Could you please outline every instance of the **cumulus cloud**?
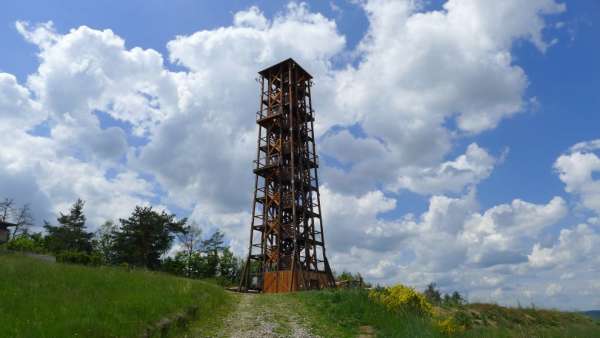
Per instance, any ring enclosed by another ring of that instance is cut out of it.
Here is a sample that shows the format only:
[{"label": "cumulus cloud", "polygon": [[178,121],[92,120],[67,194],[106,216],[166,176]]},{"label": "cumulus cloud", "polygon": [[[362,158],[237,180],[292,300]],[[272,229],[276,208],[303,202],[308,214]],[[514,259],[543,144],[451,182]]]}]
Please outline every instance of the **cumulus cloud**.
[{"label": "cumulus cloud", "polygon": [[161,54],[151,49],[143,49],[136,47],[129,50],[125,48],[125,41],[108,29],[101,31],[82,26],[63,35],[56,33],[51,23],[39,25],[33,28],[21,22],[16,23],[19,32],[29,41],[37,45],[40,49],[39,56],[40,64],[37,72],[28,77],[28,85],[39,98],[40,102],[50,111],[58,122],[70,118],[80,123],[87,123],[86,127],[90,127],[90,121],[97,120],[92,111],[97,110],[107,112],[116,119],[131,123],[136,134],[142,134],[155,122],[170,114],[177,105],[177,91],[169,72],[165,71]]},{"label": "cumulus cloud", "polygon": [[[256,133],[253,113],[258,92],[255,80],[257,70],[291,56],[317,76],[327,76],[331,57],[342,50],[345,40],[337,31],[335,22],[317,13],[310,12],[306,4],[292,4],[270,21],[255,7],[235,14],[233,26],[197,32],[189,36],[180,36],[167,44],[171,60],[191,71],[177,77],[181,114],[167,120],[159,126],[137,160],[141,168],[154,174],[173,200],[187,207],[200,204],[205,213],[237,213],[248,209],[251,189],[251,165],[256,143]],[[178,155],[165,162],[165,154],[172,152]]]},{"label": "cumulus cloud", "polygon": [[[539,255],[539,239],[553,227],[561,222],[568,212],[566,203],[561,197],[554,197],[544,204],[529,203],[518,199],[480,211],[475,190],[455,198],[438,195],[430,197],[428,209],[420,215],[407,214],[399,218],[389,218],[384,215],[400,201],[375,192],[367,193],[359,197],[340,195],[324,189],[324,209],[327,244],[333,254],[331,259],[339,270],[354,270],[358,267],[369,267],[360,269],[368,279],[381,284],[401,282],[423,288],[430,282],[436,282],[444,291],[459,290],[475,301],[492,301],[514,304],[535,299],[537,304],[557,304],[543,292],[549,280],[559,280],[559,276],[567,272],[576,273],[580,279],[565,283],[564,291],[573,294],[574,290],[593,279],[592,262],[569,260],[560,265],[546,263],[562,259],[564,243],[543,250],[547,258],[540,264],[533,263]],[[578,257],[595,257],[594,252],[586,249]],[[567,242],[569,231],[563,230],[559,242]],[[570,300],[571,304],[586,302],[578,297]],[[579,233],[571,242],[590,234]],[[362,210],[352,217],[347,210]],[[593,239],[585,242],[585,248],[591,247]]]},{"label": "cumulus cloud", "polygon": [[[25,203],[31,203],[39,224],[43,218],[52,221],[52,215],[67,210],[76,198],[84,198],[90,207],[86,211],[91,226],[97,226],[107,219],[127,216],[136,204],[147,204],[154,194],[152,185],[130,170],[123,170],[113,177],[107,177],[106,172],[93,164],[61,153],[59,144],[52,139],[30,135],[24,132],[0,134],[0,142],[11,145],[0,153],[0,165],[4,168],[0,173],[0,181],[3,187],[2,192],[9,197],[13,196]],[[22,196],[25,191],[29,191],[30,196]]]},{"label": "cumulus cloud", "polygon": [[8,134],[12,130],[27,130],[42,122],[46,117],[41,105],[37,102],[32,100],[30,91],[25,87],[19,85],[14,75],[6,73],[0,73],[0,131]]},{"label": "cumulus cloud", "polygon": [[[371,192],[358,197],[337,194],[324,189],[324,204],[325,220],[329,227],[328,242],[335,252],[351,254],[353,249],[381,251],[384,256],[393,257],[397,269],[408,263],[414,272],[440,273],[456,269],[485,268],[508,264],[525,263],[534,241],[545,229],[561,220],[567,213],[566,203],[559,197],[552,198],[547,204],[533,204],[518,199],[509,204],[495,206],[480,213],[475,192],[471,191],[465,195],[457,198],[442,196],[434,196],[430,198],[428,210],[418,217],[409,214],[399,219],[385,220],[380,215],[394,208],[396,200],[385,196],[378,192]],[[388,269],[391,274],[383,276],[380,271],[371,277],[389,281],[398,278],[398,270]]]},{"label": "cumulus cloud", "polygon": [[573,229],[562,229],[557,243],[550,247],[542,247],[539,243],[535,244],[531,252],[528,256],[530,265],[536,268],[549,268],[562,265],[567,266],[579,263],[583,260],[599,261],[600,234],[595,231],[587,224],[579,224]]},{"label": "cumulus cloud", "polygon": [[466,187],[472,187],[490,175],[497,161],[484,149],[480,147],[475,143],[471,143],[468,147],[465,153],[459,156],[453,161],[447,161],[435,167],[418,168],[415,173],[409,169],[405,170],[410,174],[403,174],[398,178],[397,189],[404,188],[417,193],[424,194],[434,194],[438,193],[451,192],[455,193],[460,192]]},{"label": "cumulus cloud", "polygon": [[594,140],[592,141],[579,143],[573,146],[568,153],[562,155],[555,161],[554,166],[559,175],[560,180],[565,184],[565,190],[579,197],[583,206],[593,211],[597,214],[600,214],[600,179],[594,177],[594,174],[600,172],[600,158],[597,153],[600,153],[600,140]]},{"label": "cumulus cloud", "polygon": [[[173,203],[192,209],[196,203],[202,204],[202,210],[218,213],[239,213],[248,199],[235,192],[237,187],[250,187],[249,168],[255,135],[254,123],[247,113],[248,103],[255,102],[256,85],[252,80],[257,69],[291,55],[313,73],[317,84],[315,93],[317,111],[327,111],[319,119],[318,130],[321,135],[334,124],[347,125],[358,123],[368,136],[360,139],[343,132],[332,138],[332,156],[344,161],[347,151],[338,152],[334,143],[353,141],[372,161],[349,158],[357,164],[338,179],[352,178],[362,193],[374,189],[382,178],[390,190],[407,189],[422,193],[459,192],[487,177],[496,160],[476,144],[470,145],[464,154],[453,160],[442,161],[451,147],[452,132],[443,124],[446,119],[471,113],[491,123],[459,124],[461,131],[476,132],[494,127],[500,119],[519,111],[526,82],[524,72],[510,61],[510,45],[516,39],[529,38],[540,47],[542,42],[538,37],[543,25],[542,15],[559,12],[562,8],[550,6],[548,2],[537,2],[523,11],[513,5],[500,8],[507,15],[520,10],[515,27],[502,35],[485,25],[468,34],[480,34],[485,43],[459,43],[466,36],[456,18],[467,13],[475,20],[486,12],[479,6],[449,2],[443,11],[421,13],[414,2],[371,1],[363,3],[371,25],[357,51],[361,61],[337,72],[332,66],[332,58],[344,50],[346,38],[338,32],[335,21],[310,10],[306,4],[292,3],[270,20],[256,7],[235,13],[232,25],[178,37],[167,44],[170,61],[186,68],[185,72],[172,72],[165,69],[162,55],[153,49],[126,48],[124,40],[109,29],[97,30],[83,26],[62,34],[56,32],[51,22],[35,25],[17,21],[16,27],[25,39],[39,47],[40,69],[28,78],[27,85],[50,115],[51,136],[61,154],[81,157],[102,167],[121,164],[125,155],[127,166],[154,176]],[[147,144],[134,152],[128,151],[127,135],[117,128],[103,128],[97,116],[97,110],[129,125],[134,135],[147,137]],[[339,168],[328,168],[333,187],[337,188]],[[453,58],[451,64],[436,51],[451,46],[447,51]],[[486,93],[472,92],[472,88],[489,89]],[[452,83],[451,91],[436,90]],[[400,55],[421,55],[417,58],[399,58]],[[531,27],[521,24],[531,18]],[[391,66],[383,72],[379,64]]]},{"label": "cumulus cloud", "polygon": [[[566,8],[550,0],[533,1],[524,6],[519,0],[490,4],[473,1],[447,1],[442,10],[423,12],[421,1],[387,1],[379,0],[362,2],[370,23],[369,29],[356,51],[360,58],[356,66],[348,66],[336,74],[336,118],[339,124],[348,125],[359,124],[366,135],[358,137],[353,143],[380,147],[358,165],[346,171],[331,171],[327,177],[339,181],[345,178],[359,181],[358,186],[378,183],[389,189],[399,187],[422,193],[455,192],[488,176],[491,160],[472,147],[464,155],[465,159],[480,160],[475,171],[472,160],[466,173],[454,171],[452,163],[442,164],[451,149],[453,140],[465,134],[476,134],[494,128],[504,119],[527,109],[524,93],[528,83],[524,70],[513,62],[511,47],[516,40],[527,39],[543,51],[549,46],[542,38],[544,15],[560,13]],[[377,168],[378,164],[395,169],[383,176],[379,169],[369,171],[364,168]],[[448,129],[448,121],[453,121],[459,130]],[[340,134],[338,143],[349,136]]]},{"label": "cumulus cloud", "polygon": [[[75,199],[82,198],[94,207],[86,209],[92,228],[107,219],[126,216],[136,204],[147,204],[154,196],[154,186],[128,167],[120,160],[129,152],[125,131],[116,127],[103,128],[95,112],[102,110],[141,129],[149,128],[144,121],[154,119],[143,110],[127,112],[128,116],[118,114],[122,102],[127,101],[126,96],[134,94],[145,98],[152,94],[153,86],[148,78],[161,78],[162,57],[154,51],[138,49],[124,50],[124,41],[109,30],[99,31],[83,26],[64,35],[55,32],[52,23],[33,25],[17,22],[16,27],[26,40],[38,46],[40,64],[37,72],[29,76],[26,87],[18,84],[14,76],[7,74],[0,74],[0,115],[2,132],[0,138],[3,144],[9,144],[0,155],[0,162],[4,168],[2,182],[16,178],[31,180],[27,186],[37,187],[38,192],[31,195],[31,202],[39,224],[45,218],[51,221],[52,215],[68,209]],[[50,131],[50,135],[40,136],[32,129],[43,122]],[[17,189],[2,190],[8,196],[20,195]],[[161,91],[161,98],[170,97]],[[169,111],[165,108],[159,115]]]}]

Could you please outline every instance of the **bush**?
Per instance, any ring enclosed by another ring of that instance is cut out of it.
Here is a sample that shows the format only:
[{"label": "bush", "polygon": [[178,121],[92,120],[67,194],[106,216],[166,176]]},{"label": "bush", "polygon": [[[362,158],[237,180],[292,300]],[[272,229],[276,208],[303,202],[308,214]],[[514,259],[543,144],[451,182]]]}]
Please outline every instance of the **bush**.
[{"label": "bush", "polygon": [[23,234],[18,236],[14,238],[5,245],[8,250],[24,252],[40,253],[44,253],[45,251],[41,244],[36,241],[28,235]]},{"label": "bush", "polygon": [[97,253],[93,253],[89,254],[84,252],[76,251],[63,251],[56,255],[56,259],[58,262],[76,264],[97,266],[102,264],[102,256]]},{"label": "bush", "polygon": [[369,298],[373,301],[381,303],[389,310],[395,312],[410,312],[430,317],[433,313],[432,305],[427,301],[424,295],[417,292],[413,289],[400,284],[391,287],[372,290],[369,294]]},{"label": "bush", "polygon": [[461,333],[465,331],[465,326],[457,324],[452,316],[447,318],[436,323],[438,327],[439,330],[444,334],[449,335],[453,335],[459,333]]}]

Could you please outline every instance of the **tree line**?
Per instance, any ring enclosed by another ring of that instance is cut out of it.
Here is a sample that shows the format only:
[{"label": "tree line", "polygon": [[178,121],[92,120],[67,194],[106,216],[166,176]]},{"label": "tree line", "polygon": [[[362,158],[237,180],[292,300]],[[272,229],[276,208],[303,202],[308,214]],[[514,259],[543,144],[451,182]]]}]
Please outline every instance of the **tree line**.
[{"label": "tree line", "polygon": [[446,307],[459,306],[464,305],[466,302],[465,298],[457,291],[452,292],[452,294],[447,293],[443,294],[437,289],[437,284],[432,282],[433,283],[428,284],[427,287],[423,293],[427,300],[432,304],[440,306],[448,306]]},{"label": "tree line", "polygon": [[[68,213],[60,213],[54,224],[44,220],[45,233],[30,233],[29,228],[33,223],[29,207],[14,209],[12,200],[7,199],[0,207],[0,217],[13,217],[25,209],[26,221],[13,230],[12,238],[6,245],[7,249],[54,254],[58,261],[91,265],[115,265],[144,268],[163,271],[190,278],[217,278],[224,283],[235,283],[239,277],[242,260],[235,256],[225,243],[224,234],[217,230],[207,238],[203,238],[201,229],[194,223],[189,223],[187,218],[178,219],[175,214],[155,210],[150,206],[136,206],[129,218],[119,219],[118,224],[112,221],[107,221],[95,232],[88,231],[84,211],[85,202],[79,199],[73,204]],[[172,248],[176,248],[170,255],[166,255]]]}]

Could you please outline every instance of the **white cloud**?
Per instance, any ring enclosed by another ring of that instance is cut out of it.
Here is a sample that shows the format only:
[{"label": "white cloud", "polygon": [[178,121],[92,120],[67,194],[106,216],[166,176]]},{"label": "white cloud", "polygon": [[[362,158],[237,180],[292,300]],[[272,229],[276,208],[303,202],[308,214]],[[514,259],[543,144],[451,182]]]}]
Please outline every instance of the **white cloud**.
[{"label": "white cloud", "polygon": [[39,25],[33,29],[21,22],[16,23],[19,32],[29,41],[41,48],[39,53],[40,65],[37,72],[29,76],[28,85],[39,98],[40,103],[51,112],[59,124],[65,118],[70,118],[88,128],[97,120],[93,112],[97,110],[107,112],[116,119],[131,123],[136,133],[141,135],[157,121],[172,113],[177,104],[177,91],[174,85],[171,74],[164,70],[162,55],[151,49],[132,48],[128,51],[125,47],[125,41],[110,30],[97,30],[82,26],[63,35],[56,33],[51,23]]},{"label": "white cloud", "polygon": [[[561,13],[565,8],[551,0],[532,1],[525,4],[519,1],[506,1],[490,3],[475,1],[449,1],[443,5],[443,10],[423,12],[419,1],[390,1],[379,0],[362,2],[369,19],[369,30],[356,51],[359,58],[356,66],[349,66],[336,73],[336,112],[334,116],[338,124],[347,125],[359,124],[366,136],[359,136],[355,142],[347,141],[348,135],[340,134],[330,137],[340,139],[332,142],[378,147],[362,159],[359,164],[346,171],[330,170],[325,177],[338,182],[353,180],[355,189],[381,184],[386,190],[399,187],[422,193],[457,192],[489,175],[491,160],[480,151],[476,159],[473,148],[459,158],[477,160],[482,162],[470,162],[466,172],[450,172],[454,163],[446,158],[455,139],[465,134],[475,134],[494,128],[504,119],[525,110],[527,106],[524,94],[528,81],[523,69],[514,63],[511,48],[515,41],[526,39],[532,42],[543,52],[547,47],[541,35],[545,25],[543,15]],[[458,129],[448,128],[449,121],[454,122]],[[344,155],[328,154],[343,160]],[[380,168],[388,168],[384,174]]]},{"label": "white cloud", "polygon": [[[253,7],[234,16],[234,26],[196,32],[189,36],[180,36],[167,44],[171,61],[187,68],[189,72],[177,76],[180,114],[161,123],[136,161],[139,167],[155,175],[162,186],[166,188],[170,198],[185,207],[192,207],[197,202],[205,213],[203,217],[209,217],[210,213],[238,213],[249,208],[251,185],[251,163],[256,145],[255,117],[253,113],[259,92],[255,80],[257,70],[287,57],[293,57],[315,75],[326,77],[331,57],[342,50],[345,40],[337,31],[335,22],[317,13],[310,12],[305,4],[289,4],[285,11],[271,20],[267,20],[260,11]],[[166,161],[164,155],[168,153],[178,154]]]},{"label": "white cloud", "polygon": [[[546,204],[536,204],[515,200],[510,204],[496,206],[479,213],[474,190],[459,198],[436,196],[430,198],[428,210],[416,218],[410,214],[398,219],[387,220],[379,217],[395,207],[396,201],[377,192],[367,193],[357,198],[350,195],[343,195],[324,189],[323,197],[325,221],[328,230],[326,241],[336,254],[334,262],[338,262],[338,255],[356,258],[358,262],[341,264],[342,269],[358,268],[362,266],[377,266],[383,257],[387,257],[384,268],[373,268],[367,276],[382,282],[390,282],[404,277],[399,273],[403,267],[414,273],[420,272],[440,279],[452,271],[464,271],[524,264],[536,238],[547,228],[561,220],[567,212],[565,201],[556,196]],[[488,276],[481,283],[487,285],[498,276]],[[365,251],[370,252],[373,260],[365,264]],[[343,257],[341,261],[353,261]],[[421,284],[428,281],[421,279]]]},{"label": "white cloud", "polygon": [[[31,203],[37,217],[36,222],[40,224],[43,218],[53,221],[52,213],[56,214],[60,211],[66,211],[77,198],[82,198],[88,202],[86,213],[91,226],[97,226],[107,219],[114,219],[128,215],[136,204],[146,204],[154,195],[151,185],[130,170],[122,169],[113,178],[107,178],[105,171],[92,164],[61,153],[59,144],[50,138],[32,136],[22,131],[0,134],[0,142],[12,145],[0,152],[0,166],[4,168],[0,175],[1,185],[7,188],[2,190],[9,197],[16,195],[24,203]],[[30,191],[31,196],[21,196],[25,189],[35,189],[35,191]]]},{"label": "white cloud", "polygon": [[18,21],[14,24],[17,30],[27,41],[40,46],[43,48],[49,47],[49,46],[57,41],[59,37],[54,31],[54,25],[52,21],[37,24],[31,27],[30,23],[22,21]]},{"label": "white cloud", "polygon": [[[235,192],[239,187],[250,187],[249,166],[255,141],[254,123],[247,113],[247,106],[256,100],[256,85],[252,80],[257,69],[289,56],[294,57],[316,76],[315,94],[317,109],[328,113],[319,116],[318,130],[322,133],[332,125],[359,123],[369,136],[352,142],[372,149],[362,151],[380,155],[379,172],[356,166],[351,170],[362,192],[372,190],[380,177],[387,177],[388,188],[401,187],[424,193],[458,192],[488,176],[495,160],[474,143],[458,159],[441,162],[450,148],[451,131],[444,126],[444,119],[473,112],[479,117],[492,110],[492,122],[473,129],[459,122],[460,129],[470,132],[493,128],[500,119],[519,110],[526,81],[522,70],[510,63],[510,45],[515,39],[526,37],[540,45],[535,36],[544,26],[541,14],[559,11],[545,2],[536,3],[519,15],[519,20],[531,19],[532,26],[516,25],[503,35],[486,26],[468,34],[480,34],[485,43],[459,43],[466,34],[454,20],[455,14],[472,13],[474,22],[482,12],[480,7],[450,2],[444,12],[421,13],[409,2],[372,1],[364,4],[370,20],[369,31],[358,49],[361,59],[357,66],[335,71],[331,66],[332,58],[343,51],[346,39],[337,30],[336,22],[310,10],[307,5],[293,3],[270,20],[256,7],[235,13],[232,26],[197,32],[188,36],[180,36],[168,43],[169,60],[186,68],[188,72],[170,72],[164,68],[162,55],[152,49],[126,48],[124,40],[109,30],[96,30],[83,26],[64,34],[58,34],[50,23],[33,26],[18,21],[17,29],[29,41],[39,46],[40,68],[28,78],[28,86],[51,115],[51,138],[58,143],[56,150],[67,156],[86,154],[86,158],[104,169],[121,161],[126,153],[128,167],[152,174],[166,191],[170,200],[186,208],[193,208],[195,203],[203,204],[202,210],[213,213],[240,213],[248,199]],[[126,136],[116,128],[102,128],[95,111],[106,112],[110,117],[130,124],[135,135],[147,135],[149,143],[134,152],[127,150]],[[451,64],[436,51],[449,46],[448,52],[456,59]],[[518,9],[508,6],[500,8],[507,15]],[[398,168],[380,176],[387,166]],[[418,58],[400,58],[399,55],[422,55]],[[470,89],[487,89],[487,96]],[[382,73],[378,64],[391,66]],[[343,160],[347,151],[334,153]],[[437,90],[453,84],[450,91]],[[339,187],[332,173],[332,186]],[[376,91],[378,100],[371,99]],[[351,140],[353,136],[339,134]]]},{"label": "white cloud", "polygon": [[[144,130],[150,127],[145,122],[154,119],[148,110],[127,111],[119,116],[119,108],[123,102],[131,100],[131,95],[147,98],[157,88],[162,88],[168,84],[163,83],[162,58],[156,51],[136,49],[125,50],[124,41],[109,30],[98,31],[83,26],[64,35],[56,33],[51,23],[33,26],[17,21],[17,28],[27,41],[38,45],[40,65],[37,72],[28,77],[27,88],[18,84],[13,75],[0,74],[2,90],[0,96],[2,127],[0,138],[3,144],[10,144],[0,155],[0,162],[4,169],[2,180],[30,180],[29,185],[38,189],[29,200],[22,197],[24,203],[31,202],[39,224],[45,218],[52,222],[52,214],[67,210],[76,198],[82,198],[88,202],[86,210],[90,226],[97,226],[108,218],[124,217],[138,204],[147,204],[154,196],[154,186],[120,161],[129,151],[125,131],[119,127],[102,128],[95,112],[100,110]],[[48,137],[30,135],[29,131],[43,121],[50,130]],[[20,194],[18,189],[2,190],[8,197]],[[160,97],[166,100],[170,96],[160,90]],[[169,111],[166,107],[160,109],[159,115]],[[151,84],[154,78],[156,86]]]},{"label": "white cloud", "polygon": [[436,194],[447,192],[459,193],[466,187],[472,187],[490,175],[496,163],[496,159],[489,154],[486,150],[480,147],[476,143],[472,143],[468,147],[465,153],[459,156],[454,160],[445,162],[435,167],[420,168],[412,172],[408,169],[409,174],[403,174],[399,177],[396,189],[405,188],[411,191],[421,194]]},{"label": "white cloud", "polygon": [[46,117],[39,103],[31,99],[31,92],[25,87],[19,85],[16,79],[12,74],[4,73],[0,73],[0,132],[9,133],[13,130],[27,130],[42,122]]},{"label": "white cloud", "polygon": [[579,224],[573,229],[562,229],[557,243],[550,247],[542,247],[539,243],[535,244],[531,252],[528,256],[529,264],[535,268],[551,268],[557,266],[572,266],[583,261],[594,262],[600,262],[598,258],[600,255],[600,235],[586,224]]},{"label": "white cloud", "polygon": [[561,285],[554,283],[549,283],[546,289],[546,295],[550,297],[551,297],[555,296],[561,292],[563,288],[562,287]]},{"label": "white cloud", "polygon": [[573,146],[568,153],[562,155],[555,161],[554,167],[558,172],[560,180],[565,184],[565,190],[570,193],[574,194],[580,198],[582,205],[600,215],[600,179],[594,178],[594,174],[600,172],[600,158],[597,154],[600,150],[600,140],[594,140],[592,141],[579,143]]},{"label": "white cloud", "polygon": [[248,10],[235,13],[233,22],[235,26],[242,26],[259,29],[263,29],[267,28],[269,24],[267,19],[257,6],[251,6]]}]

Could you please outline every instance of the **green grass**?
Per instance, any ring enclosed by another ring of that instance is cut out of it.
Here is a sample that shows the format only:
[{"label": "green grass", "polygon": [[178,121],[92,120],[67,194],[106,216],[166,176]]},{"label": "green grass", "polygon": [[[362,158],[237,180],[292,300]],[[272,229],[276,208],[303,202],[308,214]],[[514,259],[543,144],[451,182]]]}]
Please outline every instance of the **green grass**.
[{"label": "green grass", "polygon": [[496,337],[590,337],[600,336],[600,324],[579,313],[544,309],[503,307],[495,304],[470,304],[458,310],[471,323],[473,328],[465,333],[463,337],[479,337],[483,336]]},{"label": "green grass", "polygon": [[355,289],[342,289],[338,290],[313,291],[288,294],[299,301],[302,305],[298,310],[310,320],[315,333],[325,337],[354,337],[359,334],[361,326],[372,326],[379,337],[443,337],[434,327],[429,320],[412,314],[396,315],[389,312],[381,305],[370,301],[366,291]]},{"label": "green grass", "polygon": [[193,324],[197,326],[218,321],[216,317],[221,315],[232,302],[231,296],[220,287],[210,283],[174,277],[169,275],[141,270],[137,271],[108,267],[89,267],[49,263],[15,254],[0,254],[0,337],[138,337],[149,325],[192,306],[198,306],[198,321]]},{"label": "green grass", "polygon": [[[342,289],[336,290],[301,292],[287,295],[300,303],[298,310],[309,320],[314,332],[324,337],[355,337],[359,334],[361,326],[369,326],[374,329],[378,337],[446,337],[438,329],[434,319],[422,318],[415,315],[391,313],[379,304],[371,302],[366,291]],[[459,308],[437,309],[448,314],[459,312],[464,321],[469,322],[470,326],[464,333],[453,335],[457,337],[600,337],[600,323],[576,313],[528,308],[509,308],[491,304],[472,304]]]}]

